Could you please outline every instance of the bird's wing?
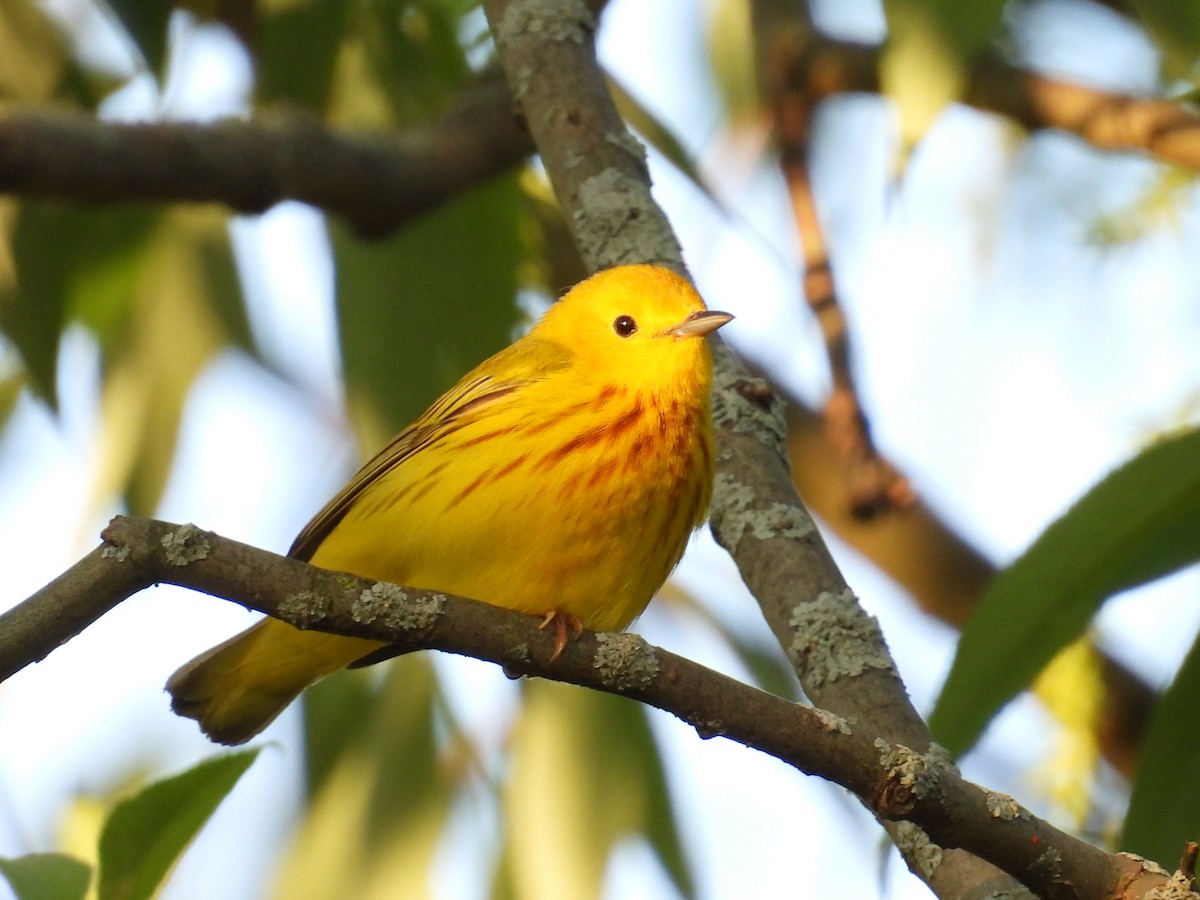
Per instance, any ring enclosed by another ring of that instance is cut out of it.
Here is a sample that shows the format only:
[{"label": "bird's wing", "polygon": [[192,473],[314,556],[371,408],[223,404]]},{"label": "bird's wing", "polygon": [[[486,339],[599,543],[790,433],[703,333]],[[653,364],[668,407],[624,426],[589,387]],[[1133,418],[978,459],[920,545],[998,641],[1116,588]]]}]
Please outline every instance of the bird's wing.
[{"label": "bird's wing", "polygon": [[289,551],[289,556],[307,561],[368,487],[411,456],[486,413],[493,407],[519,393],[520,389],[569,364],[569,356],[557,346],[527,339],[514,344],[497,354],[468,374],[435,402],[416,420],[393,438],[391,442],[363,466],[299,533]]}]

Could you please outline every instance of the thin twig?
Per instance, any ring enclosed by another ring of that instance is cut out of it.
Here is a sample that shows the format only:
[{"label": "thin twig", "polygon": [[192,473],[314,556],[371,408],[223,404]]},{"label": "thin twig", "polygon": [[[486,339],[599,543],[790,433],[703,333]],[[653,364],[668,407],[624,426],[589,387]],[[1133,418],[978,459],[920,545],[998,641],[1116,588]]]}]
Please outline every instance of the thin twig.
[{"label": "thin twig", "polygon": [[851,363],[851,339],[839,294],[826,233],[819,211],[810,171],[810,136],[815,99],[807,92],[808,78],[799,78],[793,55],[810,42],[803,40],[814,33],[801,4],[787,4],[783,10],[769,0],[760,0],[752,6],[760,66],[760,77],[779,150],[779,164],[789,193],[799,243],[798,252],[803,263],[802,293],[822,332],[832,384],[824,409],[826,437],[841,459],[848,506],[855,518],[868,519],[891,510],[911,508],[916,498],[906,478],[880,454],[871,437],[869,421],[861,401]]}]

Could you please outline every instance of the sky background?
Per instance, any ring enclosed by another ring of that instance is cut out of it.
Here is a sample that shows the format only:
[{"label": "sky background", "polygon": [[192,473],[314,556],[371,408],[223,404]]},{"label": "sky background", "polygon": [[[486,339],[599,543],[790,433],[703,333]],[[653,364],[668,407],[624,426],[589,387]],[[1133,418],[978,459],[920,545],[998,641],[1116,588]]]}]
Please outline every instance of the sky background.
[{"label": "sky background", "polygon": [[[1022,142],[1005,122],[963,108],[946,111],[898,178],[897,113],[877,96],[833,100],[821,110],[812,166],[855,345],[857,370],[876,440],[940,514],[995,562],[1008,561],[1097,479],[1165,428],[1195,420],[1200,407],[1200,285],[1193,252],[1200,234],[1195,188],[1183,189],[1174,217],[1129,244],[1106,248],[1094,238],[1096,222],[1135,206],[1161,172],[1150,162],[1093,152],[1071,138],[1047,133]],[[175,465],[159,514],[280,552],[354,467],[354,451],[343,410],[332,296],[333,271],[320,216],[293,203],[232,224],[256,336],[267,355],[304,389],[286,384],[233,352],[213,361],[192,389]],[[792,222],[781,180],[754,127],[725,131],[704,49],[706,3],[613,1],[603,21],[599,50],[608,69],[687,143],[733,219],[652,153],[655,191],[680,235],[688,263],[709,304],[739,316],[722,334],[798,395],[818,403],[826,384],[820,338],[798,293]],[[240,607],[177,589],[155,588],[128,601],[69,644],[0,688],[0,856],[61,847],[60,814],[76,795],[111,792],[134,769],[175,772],[214,752],[192,723],[171,716],[161,684],[179,664],[251,620]],[[930,896],[882,846],[877,826],[843,791],[727,741],[703,740],[671,717],[656,713],[653,726],[665,747],[675,800],[703,896],[713,898],[778,894],[911,898]],[[26,396],[0,436],[0,608],[16,604],[88,551],[115,507],[93,504],[98,433],[98,348],[77,328],[64,341],[60,367],[62,410],[58,418]],[[166,899],[259,897],[299,806],[299,722],[293,711],[266,732],[267,748],[178,867]],[[180,59],[162,96],[143,75],[110,100],[108,116],[202,118],[245,113],[250,72],[232,37],[181,18],[174,28]],[[1126,89],[1153,89],[1157,64],[1150,45],[1111,16],[1062,2],[1019,36],[1022,53],[1047,69]],[[1195,571],[1109,602],[1096,625],[1104,646],[1156,684],[1169,678],[1200,624]],[[867,609],[878,616],[918,708],[928,710],[953,656],[954,634],[918,613],[894,585],[833,539],[835,554]],[[1032,701],[1017,701],[966,762],[967,775],[1047,813],[1035,765],[1051,746],[1052,730]],[[733,628],[766,632],[731,563],[704,532],[699,533],[675,578]],[[493,666],[436,654],[457,714],[485,742],[517,691]],[[634,628],[651,641],[738,677],[745,672],[712,631],[666,606],[653,606]],[[455,816],[436,884],[441,898],[482,895],[487,872],[462,863],[495,822],[469,804]],[[669,898],[672,890],[645,848],[632,842],[618,853],[606,878],[606,898]],[[869,3],[818,4],[819,22],[841,36],[879,39],[883,18]],[[119,69],[125,53],[95,24],[83,25],[90,50]],[[44,5],[73,17],[77,0],[55,0]]]}]

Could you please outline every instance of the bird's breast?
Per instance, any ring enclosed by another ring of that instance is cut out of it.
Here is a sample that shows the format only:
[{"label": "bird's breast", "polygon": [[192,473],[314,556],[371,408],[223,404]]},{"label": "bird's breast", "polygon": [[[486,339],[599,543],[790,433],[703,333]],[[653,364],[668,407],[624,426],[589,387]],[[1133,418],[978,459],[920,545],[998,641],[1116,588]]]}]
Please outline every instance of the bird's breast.
[{"label": "bird's breast", "polygon": [[558,609],[576,616],[593,631],[625,628],[642,610],[679,560],[691,532],[706,510],[711,488],[712,447],[707,407],[644,396],[622,386],[603,387],[588,400],[554,397],[525,399],[511,414],[503,410],[463,425],[437,444],[401,464],[366,495],[340,531],[355,534],[354,551],[388,563],[385,571],[361,572],[401,583],[460,594],[534,615]]}]

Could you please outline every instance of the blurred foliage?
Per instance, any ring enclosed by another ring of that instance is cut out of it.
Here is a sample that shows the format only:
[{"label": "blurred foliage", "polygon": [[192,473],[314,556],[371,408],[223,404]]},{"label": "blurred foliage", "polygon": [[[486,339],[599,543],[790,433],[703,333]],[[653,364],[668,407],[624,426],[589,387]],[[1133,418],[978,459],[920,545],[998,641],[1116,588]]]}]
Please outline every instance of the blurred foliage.
[{"label": "blurred foliage", "polygon": [[1090,237],[1099,246],[1105,248],[1131,244],[1150,235],[1166,230],[1178,230],[1181,224],[1180,213],[1195,190],[1197,176],[1194,171],[1180,166],[1164,166],[1154,175],[1148,188],[1131,203],[1112,212],[1099,216],[1090,229]]},{"label": "blurred foliage", "polygon": [[311,0],[311,2],[267,2],[262,4],[263,16],[255,46],[257,63],[256,98],[260,103],[285,103],[307,108],[322,109],[327,102],[334,69],[355,4],[337,0]]},{"label": "blurred foliage", "polygon": [[906,150],[916,146],[947,105],[958,100],[966,88],[972,64],[977,57],[1002,38],[1002,16],[1007,0],[990,0],[968,4],[947,0],[884,0],[889,35],[881,62],[881,81],[884,92],[898,111],[903,145]]},{"label": "blurred foliage", "polygon": [[663,763],[649,728],[646,708],[626,699],[536,679],[524,685],[523,703],[512,741],[512,764],[506,783],[504,806],[509,824],[504,860],[498,873],[513,879],[504,893],[527,900],[557,900],[570,884],[572,897],[599,899],[606,863],[614,846],[624,838],[644,837],[683,897],[694,896],[694,887],[668,800]]},{"label": "blurred foliage", "polygon": [[[140,243],[146,239],[151,223],[148,218],[118,210],[92,213],[61,204],[30,201],[18,208],[10,235],[10,245],[19,282],[11,281],[0,288],[0,325],[22,355],[32,386],[46,402],[55,403],[58,341],[69,320],[81,316],[101,334],[112,336],[121,333],[134,279],[132,271],[140,260]],[[47,247],[55,247],[55,253],[46,252]]]},{"label": "blurred foliage", "polygon": [[1109,597],[1200,561],[1200,431],[1189,431],[1153,445],[1105,478],[1046,530],[1014,563],[1002,572],[979,603],[961,637],[955,661],[930,722],[940,743],[959,754],[973,743],[998,707],[1026,687],[1053,656],[1081,635],[1101,604]]},{"label": "blurred foliage", "polygon": [[59,32],[34,0],[9,0],[0,7],[0,103],[39,103],[62,99],[65,87],[78,71]]},{"label": "blurred foliage", "polygon": [[446,825],[456,787],[453,777],[442,767],[435,727],[435,700],[438,689],[428,656],[416,655],[399,658],[380,670],[357,670],[339,673],[316,686],[305,699],[306,727],[310,746],[317,752],[309,764],[309,809],[284,860],[273,895],[282,898],[417,898],[430,896],[431,867],[440,836]]},{"label": "blurred foliage", "polygon": [[1071,643],[1058,653],[1034,679],[1032,691],[1054,717],[1060,727],[1053,737],[1053,748],[1034,773],[1042,792],[1077,830],[1083,830],[1088,823],[1101,755],[1098,734],[1106,701],[1100,656],[1092,641],[1086,637]]},{"label": "blurred foliage", "polygon": [[1200,57],[1200,5],[1186,0],[1130,0],[1128,7],[1151,39],[1160,53],[1166,78],[1172,81],[1183,79],[1197,85],[1197,61]]},{"label": "blurred foliage", "polygon": [[[366,244],[335,222],[330,229],[337,260],[337,296],[342,356],[352,407],[365,449],[373,450],[412,419],[475,364],[511,342],[518,319],[514,305],[522,246],[522,200],[516,177],[508,176],[463,194],[390,238]],[[463,327],[446,328],[451,321]]]},{"label": "blurred foliage", "polygon": [[117,805],[111,812],[100,836],[98,900],[147,900],[156,894],[163,880],[180,855],[259,754],[257,748],[209,758],[183,773],[154,783]]},{"label": "blurred foliage", "polygon": [[[496,897],[560,897],[569,883],[581,897],[599,896],[612,849],[630,840],[647,844],[682,897],[699,893],[682,845],[661,756],[642,706],[545,682],[528,683],[500,765],[478,759],[470,737],[455,724],[428,658],[415,656],[328,679],[306,695],[307,808],[275,890],[280,897],[423,897],[457,809],[483,796],[500,826],[491,843],[479,849]],[[179,424],[194,381],[219,355],[235,351],[260,362],[228,236],[226,212],[215,208],[80,207],[34,200],[6,200],[0,208],[0,353],[0,423],[22,390],[55,407],[63,332],[82,329],[99,347],[100,409],[94,483],[82,502],[94,510],[120,497],[131,511],[153,513],[172,467]],[[286,106],[337,125],[388,131],[438,114],[487,55],[478,6],[466,0],[264,0],[260,2],[108,0],[106,7],[139,57],[124,76],[93,62],[36,0],[0,3],[0,103],[94,109],[136,73],[147,71],[163,84],[179,52],[170,34],[183,21],[222,21],[241,40],[254,72],[253,113]],[[509,341],[524,318],[514,300],[522,289],[555,295],[584,274],[545,180],[527,169],[465,192],[386,239],[367,244],[330,221],[340,346],[351,414],[367,453],[471,366]],[[1197,560],[1200,442],[1193,432],[1152,447],[1095,488],[997,581],[967,632],[934,721],[943,743],[960,750],[970,745],[994,711],[1079,637],[1108,595]],[[959,95],[977,57],[1006,44],[1006,21],[1027,3],[894,0],[884,4],[889,34],[880,65],[883,84],[913,144]],[[147,896],[253,757],[234,753],[152,786],[112,812],[101,842],[101,897]],[[1170,861],[1184,837],[1197,835],[1200,798],[1191,786],[1200,739],[1191,710],[1200,687],[1200,652],[1194,648],[1160,705],[1145,746],[1126,826],[1125,847]],[[730,130],[763,127],[766,97],[752,0],[711,3],[708,61]],[[1129,14],[1161,52],[1165,77],[1192,79],[1200,43],[1200,6],[1178,1],[1131,3]],[[48,853],[0,861],[0,870],[22,899],[81,897],[90,877],[87,865]],[[1165,169],[1142,203],[1097,225],[1096,239],[1113,244],[1162,226],[1191,187],[1192,174]],[[1094,707],[1095,674],[1086,654],[1063,657],[1042,679],[1042,696],[1078,715],[1070,733],[1085,735]],[[689,145],[631,94],[613,84],[622,112],[641,134],[716,203]],[[746,639],[727,635],[732,651],[759,684],[791,698],[797,687],[781,654]],[[1088,788],[1076,780],[1058,798],[1082,819]],[[1061,768],[1080,774],[1095,767],[1094,747],[1077,748]],[[793,37],[811,34],[813,24],[797,13],[786,26]],[[771,27],[797,5],[776,3]]]},{"label": "blurred foliage", "polygon": [[[929,721],[937,741],[956,753],[962,753],[975,741],[998,708],[1026,687],[1053,657],[1079,638],[1105,599],[1200,561],[1200,431],[1192,430],[1157,442],[1104,479],[1044,531],[1022,556],[1000,574],[979,603],[962,634],[952,669]],[[1200,743],[1200,718],[1181,711],[1194,701],[1200,686],[1200,666],[1184,666],[1156,710],[1151,728],[1155,740],[1146,744],[1140,772],[1153,771],[1157,788],[1188,782]],[[1160,803],[1148,814],[1140,797],[1134,827],[1141,849],[1151,858],[1170,860],[1172,850],[1200,834],[1200,805]],[[1078,709],[1088,692],[1076,686],[1068,702]]]},{"label": "blurred foliage", "polygon": [[165,75],[168,41],[168,24],[175,10],[171,4],[149,0],[108,0],[108,4],[120,21],[128,35],[136,45],[150,71],[161,79]]},{"label": "blurred foliage", "polygon": [[[107,815],[99,835],[99,876],[95,900],[146,900],[157,895],[173,864],[260,753],[254,749],[212,757],[181,773],[154,782],[115,804]],[[74,857],[58,854],[32,854],[14,859],[0,859],[0,873],[20,900],[82,900],[88,893],[92,868]]]},{"label": "blurred foliage", "polygon": [[754,57],[754,36],[752,28],[751,0],[716,0],[710,6],[706,36],[708,56],[725,115],[731,121],[737,123],[752,122],[762,115],[765,98],[760,88],[757,62]]},{"label": "blurred foliage", "polygon": [[86,864],[66,855],[54,853],[41,853],[10,859],[0,858],[0,874],[7,883],[18,900],[84,900],[91,878],[91,869]]}]

